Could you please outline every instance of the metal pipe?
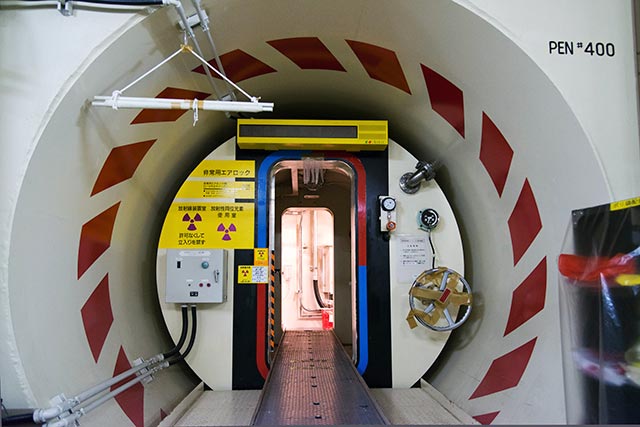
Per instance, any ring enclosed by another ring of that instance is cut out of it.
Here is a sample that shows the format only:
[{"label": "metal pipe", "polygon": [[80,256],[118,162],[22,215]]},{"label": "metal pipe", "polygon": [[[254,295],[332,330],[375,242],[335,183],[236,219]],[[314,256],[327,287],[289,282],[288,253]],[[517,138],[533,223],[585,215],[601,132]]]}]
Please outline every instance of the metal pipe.
[{"label": "metal pipe", "polygon": [[36,423],[43,423],[58,416],[64,412],[72,409],[115,384],[136,373],[146,368],[150,365],[163,360],[162,354],[159,354],[146,361],[139,365],[135,366],[124,372],[116,376],[97,384],[83,392],[72,398],[65,400],[59,404],[43,409],[36,409],[33,414],[33,418]]},{"label": "metal pipe", "polygon": [[137,373],[138,372],[159,361],[160,360],[153,360],[158,358],[158,356],[162,357],[162,355],[158,355],[148,361],[142,363],[142,364],[135,366],[124,372],[102,383],[97,385],[75,397],[74,400],[77,400],[79,404],[93,397],[102,391],[123,380],[128,377]]},{"label": "metal pipe", "polygon": [[416,171],[403,174],[400,179],[400,186],[403,191],[408,194],[414,194],[419,190],[421,181],[423,180],[428,181],[435,178],[436,174],[436,171],[441,165],[439,161],[435,161],[432,163],[421,161],[416,166]]},{"label": "metal pipe", "polygon": [[[177,0],[162,0],[164,5],[173,5],[175,8],[182,22],[185,29],[185,32],[192,41],[196,50],[200,57],[204,57],[202,51],[193,31],[188,22],[188,19],[186,15],[183,7],[181,1]],[[203,66],[205,72],[211,85],[218,100],[222,99],[220,92],[207,66]]]},{"label": "metal pipe", "polygon": [[[226,77],[223,65],[221,61],[214,42],[210,30],[209,23],[209,19],[202,7],[200,0],[191,0],[192,3],[200,20],[200,24],[202,29],[206,36],[212,50],[216,64],[218,69],[222,75]],[[232,86],[225,81],[230,96],[233,101],[237,100]]]},{"label": "metal pipe", "polygon": [[79,409],[68,416],[55,421],[52,421],[44,424],[44,427],[66,427],[72,425],[77,425],[76,423],[78,419],[95,409],[114,397],[134,386],[153,374],[169,366],[169,362],[165,361],[156,365],[151,369],[143,374],[122,385],[116,389],[96,400],[85,407]]},{"label": "metal pipe", "polygon": [[[100,4],[111,5],[134,6],[153,6],[155,5],[160,6],[164,5],[163,0],[65,0],[68,2],[72,1],[75,3],[81,3]],[[56,2],[60,3],[62,0],[22,0],[31,3],[44,3],[42,2],[52,3]]]},{"label": "metal pipe", "polygon": [[196,109],[212,111],[247,112],[269,112],[273,111],[274,103],[259,102],[204,100],[174,99],[170,98],[155,98],[133,97],[94,96],[91,106],[110,107],[116,109],[122,108],[141,109],[139,108],[160,109],[174,109],[187,110]]},{"label": "metal pipe", "polygon": [[97,4],[118,5],[129,6],[136,6],[159,5],[163,5],[163,0],[71,0],[77,2]]}]

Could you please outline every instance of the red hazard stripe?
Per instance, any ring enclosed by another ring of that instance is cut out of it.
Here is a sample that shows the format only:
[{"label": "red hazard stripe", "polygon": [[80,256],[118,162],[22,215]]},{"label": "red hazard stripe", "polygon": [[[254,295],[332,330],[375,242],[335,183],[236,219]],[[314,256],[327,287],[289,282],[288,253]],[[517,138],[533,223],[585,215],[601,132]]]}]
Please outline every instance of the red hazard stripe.
[{"label": "red hazard stripe", "polygon": [[322,42],[318,37],[298,37],[276,40],[266,42],[273,47],[293,62],[302,69],[310,69],[340,71],[346,71],[337,59]]},{"label": "red hazard stripe", "polygon": [[97,178],[91,193],[92,196],[106,189],[131,178],[142,160],[156,140],[155,139],[113,148],[105,161]]},{"label": "red hazard stripe", "polygon": [[395,87],[411,95],[411,92],[402,68],[395,52],[382,47],[362,42],[350,40],[345,40],[349,45],[369,76],[374,79],[385,83]]},{"label": "red hazard stripe", "polygon": [[501,196],[504,189],[511,165],[514,152],[506,139],[491,119],[483,112],[482,123],[482,131],[480,153],[480,160],[493,182],[499,196]]},{"label": "red hazard stripe", "polygon": [[493,412],[474,416],[472,417],[475,419],[480,423],[484,425],[488,425],[492,423],[500,412],[501,411],[495,411],[497,412]]},{"label": "red hazard stripe", "polygon": [[547,278],[547,263],[545,256],[529,275],[513,292],[512,299],[508,321],[503,335],[505,336],[518,328],[541,311],[542,311],[545,305]]},{"label": "red hazard stripe", "polygon": [[510,217],[508,223],[512,244],[514,263],[515,266],[531,245],[541,230],[542,224],[535,197],[528,180],[526,180]]},{"label": "red hazard stripe", "polygon": [[494,360],[493,361],[484,377],[469,399],[473,399],[505,390],[517,386],[528,364],[535,346],[537,337],[510,352]]},{"label": "red hazard stripe", "polygon": [[[123,411],[136,427],[144,427],[144,387],[139,382],[114,398]],[[120,348],[113,375],[113,377],[131,368],[130,364],[123,348]],[[112,391],[116,389],[136,376],[132,376],[125,379],[111,387]]]},{"label": "red hazard stripe", "polygon": [[86,223],[82,227],[80,238],[78,253],[77,272],[79,279],[86,271],[110,246],[113,228],[120,202],[116,204],[109,208]]},{"label": "red hazard stripe", "polygon": [[463,92],[453,83],[435,71],[421,64],[421,66],[432,109],[445,119],[464,139],[465,135],[465,122]]},{"label": "red hazard stripe", "polygon": [[[265,63],[250,55],[242,50],[236,49],[220,56],[220,60],[225,71],[226,76],[232,81],[237,83],[247,79],[270,73],[276,72],[276,70]],[[201,74],[205,74],[204,67],[205,66],[201,65],[192,70],[193,71]],[[216,62],[213,58],[212,60],[208,61],[214,68],[218,69]],[[212,72],[213,78],[219,78],[217,74]]]},{"label": "red hazard stripe", "polygon": [[109,284],[108,275],[106,275],[98,285],[87,300],[81,310],[82,321],[87,339],[95,362],[97,362],[109,331],[114,320],[110,301]]}]

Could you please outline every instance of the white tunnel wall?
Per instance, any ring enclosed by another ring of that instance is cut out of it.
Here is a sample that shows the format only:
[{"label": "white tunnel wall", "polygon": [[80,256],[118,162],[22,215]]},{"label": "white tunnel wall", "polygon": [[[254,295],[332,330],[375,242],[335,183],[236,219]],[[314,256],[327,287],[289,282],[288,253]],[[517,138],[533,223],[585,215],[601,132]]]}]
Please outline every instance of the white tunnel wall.
[{"label": "white tunnel wall", "polygon": [[[571,209],[610,201],[610,188],[589,138],[552,82],[515,43],[477,14],[453,2],[299,2],[203,2],[214,18],[214,36],[220,53],[240,49],[277,70],[239,83],[253,95],[275,102],[278,115],[389,119],[391,136],[420,159],[440,158],[445,163],[438,179],[453,206],[463,234],[467,274],[476,293],[476,306],[467,325],[452,335],[451,347],[431,380],[438,389],[472,415],[499,413],[495,423],[564,422],[555,264]],[[1,205],[0,276],[1,305],[3,398],[12,407],[43,405],[58,392],[72,394],[112,374],[121,350],[128,359],[155,354],[170,346],[155,296],[154,270],[157,239],[166,209],[183,178],[203,156],[234,133],[233,123],[219,113],[201,112],[197,126],[193,127],[191,112],[172,122],[129,125],[139,111],[96,109],[87,106],[86,99],[118,90],[177,49],[174,11],[162,10],[146,18],[79,10],[74,18],[65,18],[50,10],[10,10],[0,15],[5,31],[45,20],[36,38],[24,32],[23,46],[7,64],[29,70],[32,63],[67,71],[47,78],[30,70],[23,81],[15,71],[3,78],[1,89],[15,96],[21,109],[2,116],[2,187],[8,199]],[[154,423],[181,399],[194,382],[185,372],[169,370],[144,389],[144,415],[136,412],[136,422]],[[318,37],[346,71],[302,70],[265,42],[293,37]],[[345,40],[355,40],[388,49],[396,54],[412,94],[369,77]],[[464,138],[432,108],[420,64],[435,70],[460,89],[464,96]],[[198,64],[192,58],[177,58],[130,91],[131,95],[154,96],[167,87],[211,92],[204,75],[188,72]],[[498,128],[514,152],[501,196],[479,158],[484,112]],[[505,336],[514,291],[546,257],[544,309]],[[91,196],[93,186],[113,148],[155,139],[131,178]],[[96,361],[88,344],[81,310],[107,275],[112,321]],[[543,227],[514,266],[510,220],[527,181]],[[84,226],[119,203],[109,247],[78,276],[79,244]],[[607,155],[606,168],[631,172],[638,160],[636,145],[608,146],[609,141],[593,141]],[[513,355],[525,365],[515,385],[500,389],[486,377],[506,355]],[[49,45],[50,39],[75,40],[76,46],[61,46],[61,64],[51,52],[42,53],[52,64],[41,64],[24,52]],[[115,401],[92,414],[92,425],[110,425],[128,418]],[[626,196],[637,188],[618,179],[613,193]],[[45,105],[29,105],[23,98],[41,93]]]}]

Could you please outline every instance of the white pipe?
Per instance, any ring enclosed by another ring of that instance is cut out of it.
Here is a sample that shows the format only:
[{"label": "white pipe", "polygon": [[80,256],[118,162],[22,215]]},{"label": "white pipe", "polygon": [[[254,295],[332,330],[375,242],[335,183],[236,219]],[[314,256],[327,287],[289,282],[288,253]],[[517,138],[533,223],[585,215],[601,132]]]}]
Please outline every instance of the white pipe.
[{"label": "white pipe", "polygon": [[162,354],[160,354],[139,365],[135,366],[124,372],[91,388],[75,397],[79,404],[85,401],[122,380],[132,375],[153,364],[163,360]]},{"label": "white pipe", "polygon": [[33,414],[34,423],[44,423],[49,420],[58,416],[64,412],[72,409],[122,380],[132,375],[153,364],[163,361],[165,356],[158,354],[139,365],[135,366],[124,372],[118,375],[100,383],[92,387],[72,398],[65,400],[59,404],[43,409],[36,409]]},{"label": "white pipe", "polygon": [[66,427],[72,425],[77,425],[77,420],[91,411],[95,409],[114,397],[127,390],[153,374],[170,366],[167,361],[163,361],[155,366],[147,372],[126,383],[114,390],[91,403],[85,407],[74,412],[68,416],[55,421],[48,422],[42,426],[45,427]]},{"label": "white pipe", "polygon": [[[311,247],[312,253],[312,264],[311,268],[312,272],[312,280],[318,281],[318,260],[317,251],[318,247],[317,243],[318,235],[318,231],[317,210],[313,209],[311,218],[313,231],[312,230],[313,236],[313,242]],[[312,171],[313,174],[313,168]]]},{"label": "white pipe", "polygon": [[298,253],[298,260],[297,264],[298,268],[297,280],[298,284],[298,288],[297,292],[299,296],[301,300],[303,291],[302,286],[302,280],[303,270],[302,266],[303,254],[302,228],[304,212],[302,212],[298,219],[296,226],[296,238]]},{"label": "white pipe", "polygon": [[[158,98],[127,97],[95,96],[91,106],[111,107],[116,109],[123,108],[129,108],[138,109],[142,108],[157,109],[170,109],[189,110],[194,107],[194,100],[184,99]],[[258,113],[259,112],[269,112],[273,111],[274,104],[261,102],[225,101],[205,100],[198,100],[196,104],[199,110],[238,112]]]}]

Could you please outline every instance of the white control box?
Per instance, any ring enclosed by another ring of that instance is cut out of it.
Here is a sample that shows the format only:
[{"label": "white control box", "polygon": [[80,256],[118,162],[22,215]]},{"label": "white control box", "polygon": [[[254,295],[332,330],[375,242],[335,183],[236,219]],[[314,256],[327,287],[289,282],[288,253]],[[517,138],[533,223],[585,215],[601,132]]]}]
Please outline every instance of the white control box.
[{"label": "white control box", "polygon": [[166,287],[165,302],[170,303],[221,303],[227,300],[226,286],[227,272],[227,252],[221,249],[199,250],[189,250],[167,249],[166,268]]}]

